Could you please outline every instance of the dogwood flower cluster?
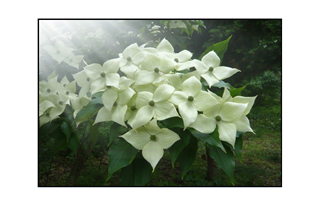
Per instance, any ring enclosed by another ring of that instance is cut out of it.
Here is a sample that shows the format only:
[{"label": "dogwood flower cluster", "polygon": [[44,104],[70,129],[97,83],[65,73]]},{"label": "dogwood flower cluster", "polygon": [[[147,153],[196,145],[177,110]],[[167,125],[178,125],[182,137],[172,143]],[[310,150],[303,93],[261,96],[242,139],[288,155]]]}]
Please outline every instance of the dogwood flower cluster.
[{"label": "dogwood flower cluster", "polygon": [[66,46],[65,45],[62,41],[58,41],[52,46],[53,45],[49,45],[43,46],[43,49],[47,51],[50,56],[60,64],[62,62],[63,62],[69,65],[78,69],[79,69],[79,64],[83,59],[84,55],[79,55],[75,56],[72,52],[74,49],[71,48]]},{"label": "dogwood flower cluster", "polygon": [[[201,78],[208,83],[209,87],[235,74],[241,70],[220,65],[220,59],[214,51],[209,52],[201,60],[191,59],[192,52],[185,50],[175,53],[173,46],[164,38],[156,48],[143,46],[139,47],[136,43],[129,46],[116,58],[106,61],[103,65],[97,64],[88,65],[81,71],[73,75],[77,84],[81,87],[79,95],[70,95],[74,90],[69,91],[69,98],[65,98],[66,94],[64,87],[57,83],[55,75],[50,75],[47,82],[42,82],[40,86],[40,107],[42,122],[50,121],[59,115],[62,108],[70,100],[77,113],[90,99],[85,95],[89,92],[93,94],[102,92],[101,100],[104,106],[98,111],[94,124],[100,122],[113,121],[126,127],[130,126],[131,130],[121,136],[135,148],[142,151],[142,155],[151,165],[154,170],[163,155],[163,150],[169,148],[180,139],[179,135],[168,129],[159,127],[157,122],[173,117],[179,117],[183,119],[184,129],[191,127],[203,133],[212,133],[217,125],[221,140],[229,143],[234,147],[237,131],[246,132],[253,132],[246,116],[250,111],[256,97],[231,97],[230,93],[226,87],[222,98],[209,91],[203,90]],[[126,75],[119,76],[120,72]]]},{"label": "dogwood flower cluster", "polygon": [[[74,110],[73,116],[75,118],[78,112],[85,106],[90,102],[91,98],[85,96],[79,97],[76,93],[76,82],[74,81],[70,82],[66,77],[63,77],[59,83],[58,78],[54,71],[48,76],[47,81],[43,80],[39,82],[39,124],[40,128],[43,124],[50,122],[55,119],[59,118],[59,115],[63,113],[67,105],[71,105]],[[78,124],[81,122],[77,122],[77,126]]]}]

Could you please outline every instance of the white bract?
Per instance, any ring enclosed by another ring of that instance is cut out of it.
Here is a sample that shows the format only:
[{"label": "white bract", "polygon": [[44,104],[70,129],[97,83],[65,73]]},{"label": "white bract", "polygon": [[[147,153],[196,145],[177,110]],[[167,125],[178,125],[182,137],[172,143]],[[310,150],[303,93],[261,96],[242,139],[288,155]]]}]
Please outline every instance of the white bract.
[{"label": "white bract", "polygon": [[247,103],[248,105],[242,116],[240,117],[238,121],[235,122],[237,129],[237,131],[242,132],[250,132],[254,133],[254,132],[250,126],[250,124],[249,120],[246,115],[249,113],[252,107],[257,96],[253,97],[249,97],[237,96],[233,98],[232,101],[238,103]]},{"label": "white bract", "polygon": [[186,62],[180,65],[177,69],[177,71],[181,71],[187,69],[193,68],[197,70],[201,75],[202,78],[208,83],[209,87],[217,83],[221,80],[223,80],[230,77],[234,74],[238,72],[240,72],[241,71],[237,69],[224,66],[219,66],[220,64],[220,59],[217,54],[213,51],[211,51],[205,55],[200,61],[196,59],[189,61]]},{"label": "white bract", "polygon": [[181,20],[171,20],[169,24],[170,28],[173,28],[171,29],[176,28],[183,28],[187,29],[187,27],[183,21]]},{"label": "white bract", "polygon": [[79,99],[86,95],[90,90],[92,81],[92,79],[86,74],[85,70],[82,70],[82,71],[75,74],[73,74],[73,76],[76,82],[81,89],[80,89],[78,97]]},{"label": "white bract", "polygon": [[218,102],[218,101],[209,94],[206,92],[200,90],[202,86],[199,80],[193,76],[188,79],[182,83],[181,90],[183,91],[175,91],[172,96],[170,100],[172,102],[176,105],[178,106],[180,115],[181,115],[184,123],[184,127],[187,128],[191,123],[195,121],[198,115],[198,111],[203,111],[219,103]]},{"label": "white bract", "polygon": [[237,129],[236,122],[242,117],[248,106],[248,103],[238,103],[226,100],[228,99],[232,100],[229,92],[225,87],[225,91],[223,97],[219,99],[219,103],[212,107],[206,110],[201,114],[199,115],[194,123],[190,124],[190,128],[191,127],[203,133],[212,133],[215,129],[218,124],[218,128],[219,136],[220,140],[225,141],[232,145],[234,147],[236,136]]},{"label": "white bract", "polygon": [[159,120],[163,120],[172,117],[179,116],[173,104],[168,101],[174,91],[174,87],[169,85],[165,84],[160,86],[156,89],[154,93],[148,92],[142,92],[138,93],[136,101],[136,105],[138,110],[135,118],[132,122],[131,128],[136,129],[148,123],[152,118],[156,118]]},{"label": "white bract", "polygon": [[175,65],[174,61],[173,61],[168,58],[160,58],[159,56],[152,54],[147,54],[144,61],[141,66],[141,70],[139,71],[135,85],[137,86],[140,85],[144,85],[154,83],[156,83],[162,80],[162,75],[168,73],[174,69]]},{"label": "white bract", "polygon": [[168,41],[164,38],[159,44],[157,47],[158,53],[158,55],[162,58],[168,58],[172,60],[176,63],[175,66],[175,68],[179,67],[181,63],[188,61],[192,56],[192,54],[190,51],[186,50],[184,50],[178,53],[175,53],[174,50],[173,46],[171,45],[169,41]]},{"label": "white bract", "polygon": [[[40,127],[44,124],[48,122],[50,122],[55,119],[58,118],[59,115],[62,114],[65,109],[66,105],[69,101],[69,100],[59,95],[55,94],[50,94],[45,97],[46,103],[42,104],[41,110],[40,108],[39,108],[42,113],[42,115],[39,120],[40,124]],[[47,107],[46,111],[43,111],[45,107]],[[53,103],[52,104],[47,103],[49,102]]]},{"label": "white bract", "polygon": [[152,121],[136,130],[137,131],[131,130],[120,137],[124,138],[128,142],[134,147],[139,150],[142,150],[142,154],[144,158],[152,165],[153,171],[160,160],[163,156],[164,152],[163,150],[168,148],[181,138],[177,134],[170,130],[166,128],[160,129],[157,124],[157,120],[153,119]]},{"label": "white bract", "polygon": [[134,90],[130,88],[127,88],[127,89],[123,91],[118,93],[117,98],[114,102],[111,108],[108,108],[105,106],[100,109],[95,120],[95,124],[96,123],[104,121],[111,121],[111,120],[117,123],[126,127],[126,125],[124,122],[125,119],[125,115],[127,111],[128,106],[127,105],[132,96],[135,94]]},{"label": "white bract", "polygon": [[78,55],[76,56],[72,55],[67,57],[62,61],[64,62],[70,66],[74,67],[78,69],[79,69],[79,65],[80,63],[83,59],[84,55]]},{"label": "white bract", "polygon": [[120,78],[119,74],[117,72],[119,68],[119,59],[113,59],[105,62],[102,67],[100,64],[91,64],[83,68],[85,72],[92,82],[91,83],[91,94],[104,90],[107,86],[112,86],[118,88],[119,84]]},{"label": "white bract", "polygon": [[65,77],[63,78],[62,78],[60,86],[58,89],[58,94],[62,96],[66,99],[74,100],[78,99],[78,95],[76,93],[75,95],[76,89],[76,83],[75,81],[69,82],[67,78]]},{"label": "white bract", "polygon": [[[107,109],[110,111],[115,102],[119,96],[120,93],[124,94],[131,97],[127,100],[127,103],[135,92],[130,88],[129,87],[133,82],[134,81],[125,77],[121,77],[119,81],[119,83],[118,87],[108,86],[105,88],[104,92],[101,97],[102,101],[102,102],[106,108]],[[122,96],[124,96],[123,94]]]},{"label": "white bract", "polygon": [[234,74],[238,72],[240,72],[240,70],[224,66],[219,66],[220,64],[220,59],[217,54],[213,51],[212,51],[208,53],[201,59],[201,62],[203,62],[207,68],[207,69],[201,71],[203,72],[201,75],[207,82],[209,86],[213,86],[211,85],[218,83],[220,79],[221,80],[231,77]]},{"label": "white bract", "polygon": [[120,70],[124,73],[129,77],[132,78],[134,74],[138,69],[138,66],[142,63],[145,54],[143,53],[136,43],[129,45],[123,52],[122,54],[119,54],[120,60],[119,64]]},{"label": "white bract", "polygon": [[43,50],[44,48],[54,60],[58,61],[59,64],[68,57],[75,55],[70,51],[74,50],[74,49],[66,47],[64,43],[61,41],[57,41],[54,45],[54,46],[49,45],[45,46],[43,46]]},{"label": "white bract", "polygon": [[39,92],[41,96],[46,96],[51,94],[55,94],[57,93],[59,88],[60,88],[61,83],[57,81],[58,77],[55,74],[55,72],[53,72],[48,76],[47,81],[43,80],[42,79],[39,83]]}]

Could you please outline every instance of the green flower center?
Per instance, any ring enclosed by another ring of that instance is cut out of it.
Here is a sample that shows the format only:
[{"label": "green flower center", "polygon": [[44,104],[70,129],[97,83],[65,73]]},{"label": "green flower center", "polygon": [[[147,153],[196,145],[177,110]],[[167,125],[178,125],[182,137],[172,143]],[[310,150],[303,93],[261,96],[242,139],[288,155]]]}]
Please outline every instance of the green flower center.
[{"label": "green flower center", "polygon": [[151,141],[156,141],[156,139],[157,139],[155,135],[151,135],[150,138]]},{"label": "green flower center", "polygon": [[47,89],[47,91],[49,94],[51,90],[49,89]]},{"label": "green flower center", "polygon": [[173,60],[177,63],[180,61],[178,60],[180,59],[176,58]]},{"label": "green flower center", "polygon": [[213,67],[209,67],[209,71],[211,72],[215,69]]},{"label": "green flower center", "polygon": [[135,106],[131,106],[131,110],[133,111],[137,110]]},{"label": "green flower center", "polygon": [[116,107],[117,106],[117,102],[114,102],[113,106]]},{"label": "green flower center", "polygon": [[105,77],[105,73],[103,72],[99,75],[103,78]]},{"label": "green flower center", "polygon": [[89,76],[86,80],[89,82],[90,80]]},{"label": "green flower center", "polygon": [[220,116],[216,116],[215,118],[217,122],[221,121],[221,117]]},{"label": "green flower center", "polygon": [[63,84],[63,87],[67,86],[65,85],[67,84]]},{"label": "green flower center", "polygon": [[46,116],[49,116],[49,113],[46,113]]},{"label": "green flower center", "polygon": [[155,104],[155,103],[152,99],[150,102],[149,100],[149,104],[150,106],[154,106]]},{"label": "green flower center", "polygon": [[66,91],[66,94],[69,95],[69,91]]},{"label": "green flower center", "polygon": [[159,73],[159,68],[156,67],[154,70],[155,73]]},{"label": "green flower center", "polygon": [[61,101],[58,102],[60,103],[58,104],[63,105],[63,102]]},{"label": "green flower center", "polygon": [[194,97],[193,96],[189,96],[188,99],[188,101],[192,102],[194,99]]},{"label": "green flower center", "polygon": [[128,56],[127,61],[131,61],[132,60],[130,56],[129,58]]}]

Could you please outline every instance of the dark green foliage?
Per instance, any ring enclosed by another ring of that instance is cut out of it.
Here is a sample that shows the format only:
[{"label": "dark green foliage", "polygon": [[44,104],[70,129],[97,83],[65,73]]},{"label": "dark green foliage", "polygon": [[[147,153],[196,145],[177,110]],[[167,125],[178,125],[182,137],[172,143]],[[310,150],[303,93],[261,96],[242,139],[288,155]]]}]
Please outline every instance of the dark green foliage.
[{"label": "dark green foliage", "polygon": [[198,139],[191,135],[190,137],[189,144],[185,146],[178,156],[177,160],[180,166],[182,171],[181,173],[182,179],[189,170],[194,161],[195,161],[198,148]]},{"label": "dark green foliage", "polygon": [[128,166],[121,169],[120,178],[120,185],[123,186],[144,186],[148,184],[150,182],[151,178],[152,168],[150,164],[143,158],[142,153],[143,152],[138,152],[138,153],[132,163],[128,165]]},{"label": "dark green foliage", "polygon": [[186,131],[182,131],[182,129],[179,129],[175,128],[174,131],[178,134],[180,134],[180,140],[179,140],[176,142],[168,149],[170,153],[171,163],[172,161],[172,167],[174,167],[175,162],[177,159],[182,150],[188,145],[190,140],[191,136],[190,132],[188,130]]},{"label": "dark green foliage", "polygon": [[235,164],[234,160],[234,156],[231,149],[229,147],[225,147],[226,151],[227,151],[226,153],[224,152],[219,148],[214,146],[208,145],[207,145],[209,149],[209,153],[211,158],[215,160],[217,164],[226,174],[232,184],[234,185],[234,182],[233,175]]},{"label": "dark green foliage", "polygon": [[218,129],[218,125],[215,130],[212,134],[207,134],[201,133],[197,131],[192,131],[192,135],[202,140],[210,145],[217,147],[219,147],[222,151],[226,152],[226,151],[219,138]]},{"label": "dark green foliage", "polygon": [[138,151],[130,144],[123,139],[121,137],[116,143],[112,144],[109,150],[108,154],[110,158],[110,163],[108,167],[108,175],[107,180],[110,178],[113,173],[122,168],[125,167],[131,163],[134,159]]}]

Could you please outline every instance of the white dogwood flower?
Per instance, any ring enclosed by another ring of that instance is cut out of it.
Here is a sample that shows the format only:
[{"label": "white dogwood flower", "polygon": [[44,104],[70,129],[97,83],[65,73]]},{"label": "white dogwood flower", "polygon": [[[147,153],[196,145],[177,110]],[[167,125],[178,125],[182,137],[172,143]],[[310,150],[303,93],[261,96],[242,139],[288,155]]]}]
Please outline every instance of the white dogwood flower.
[{"label": "white dogwood flower", "polygon": [[117,72],[119,68],[119,59],[113,59],[106,61],[102,66],[99,64],[91,64],[83,68],[88,77],[92,80],[91,87],[91,94],[104,90],[107,86],[112,86],[118,88],[119,84],[120,77],[118,73]]},{"label": "white dogwood flower", "polygon": [[135,118],[132,122],[132,129],[136,129],[148,123],[152,118],[156,118],[159,120],[163,120],[175,116],[179,116],[173,104],[170,102],[168,100],[174,92],[174,87],[166,84],[163,84],[156,89],[154,93],[148,92],[139,92],[136,101],[136,105],[138,110]]},{"label": "white dogwood flower", "polygon": [[120,137],[124,138],[128,142],[134,147],[139,150],[142,150],[142,154],[145,160],[149,162],[154,170],[156,166],[162,157],[164,153],[164,149],[170,148],[174,143],[181,138],[174,132],[166,128],[160,128],[157,124],[157,120],[153,119],[152,121],[142,127],[141,127],[136,130],[131,130]]},{"label": "white dogwood flower", "polygon": [[[203,133],[212,133],[215,129],[218,124],[218,128],[219,136],[220,140],[225,141],[234,146],[236,139],[236,135],[237,129],[236,122],[242,117],[248,106],[248,103],[238,103],[230,101],[225,101],[225,102],[221,99],[217,101],[221,102],[207,110],[203,111],[203,114],[198,115],[197,119],[189,126]],[[227,92],[225,92],[227,97]]]},{"label": "white dogwood flower", "polygon": [[184,127],[187,128],[191,123],[195,121],[198,115],[198,111],[202,111],[206,110],[215,105],[218,104],[218,101],[208,93],[201,90],[202,86],[200,82],[196,77],[192,76],[186,80],[182,83],[181,88],[182,91],[175,91],[171,97],[170,101],[174,103],[174,104],[178,106],[180,115],[181,115],[184,123]]},{"label": "white dogwood flower", "polygon": [[191,52],[187,50],[183,50],[178,53],[175,53],[174,50],[173,46],[171,45],[169,41],[168,41],[164,38],[159,44],[157,47],[158,53],[158,55],[162,58],[168,58],[172,60],[176,63],[176,67],[177,67],[182,63],[188,61],[192,57],[192,53]]},{"label": "white dogwood flower", "polygon": [[[201,60],[201,61],[204,65],[200,66],[203,67],[204,66],[208,69],[202,70],[203,73],[201,75],[207,82],[209,86],[210,87],[220,81],[230,77],[234,74],[238,72],[240,72],[241,71],[237,69],[224,66],[220,66],[220,59],[217,54],[213,51],[211,51],[205,55]],[[197,62],[197,64],[202,64],[199,62]]]},{"label": "white dogwood flower", "polygon": [[160,58],[159,56],[152,54],[147,54],[145,57],[144,61],[141,66],[141,70],[139,71],[135,85],[137,86],[139,85],[143,85],[150,84],[154,82],[157,82],[159,78],[161,78],[163,74],[166,74],[173,70],[175,65],[174,61],[171,60],[167,58]]},{"label": "white dogwood flower", "polygon": [[249,114],[250,111],[254,103],[257,96],[253,97],[249,97],[237,96],[233,98],[232,101],[238,103],[247,103],[248,105],[242,116],[240,117],[238,121],[235,122],[237,129],[237,131],[242,132],[250,132],[254,133],[254,132],[250,126],[250,124],[249,120],[246,115]]},{"label": "white dogwood flower", "polygon": [[135,72],[137,71],[138,67],[142,62],[144,58],[144,52],[141,52],[141,50],[136,43],[133,44],[129,45],[123,52],[122,54],[119,54],[120,60],[119,64],[120,70],[124,73],[129,77],[132,78]]},{"label": "white dogwood flower", "polygon": [[75,50],[73,49],[65,46],[65,44],[61,41],[57,41],[54,45],[54,46],[49,45],[43,46],[43,49],[47,51],[52,58],[57,61],[58,61],[59,64],[65,59],[70,56],[71,56],[75,55],[70,51]]}]

